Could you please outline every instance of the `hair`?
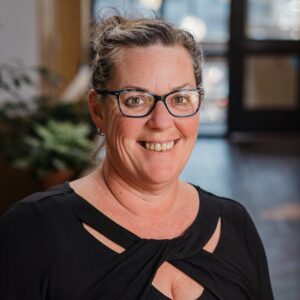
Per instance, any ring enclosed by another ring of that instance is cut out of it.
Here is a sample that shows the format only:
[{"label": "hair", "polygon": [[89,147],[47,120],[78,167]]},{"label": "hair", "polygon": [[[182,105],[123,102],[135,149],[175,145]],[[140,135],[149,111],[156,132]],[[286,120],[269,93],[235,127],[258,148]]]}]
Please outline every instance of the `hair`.
[{"label": "hair", "polygon": [[151,45],[160,44],[164,46],[181,46],[185,48],[192,58],[193,67],[197,86],[202,85],[202,63],[203,57],[201,48],[192,35],[187,30],[180,29],[165,21],[155,18],[141,18],[131,19],[123,17],[119,15],[115,15],[102,20],[94,25],[92,32],[92,44],[94,52],[94,59],[92,65],[92,73],[91,84],[92,88],[105,88],[106,83],[112,78],[115,67],[120,58],[121,50],[125,47],[146,47]]},{"label": "hair", "polygon": [[[157,18],[127,18],[115,12],[115,15],[100,19],[92,28],[92,46],[94,53],[94,58],[92,63],[91,86],[94,89],[105,89],[108,81],[113,77],[115,68],[122,55],[122,50],[127,47],[145,47],[153,45],[174,46],[183,46],[191,56],[197,87],[202,85],[202,70],[203,54],[200,45],[197,43],[192,34],[185,30],[178,28],[172,24]],[[99,151],[105,146],[105,140],[100,137],[95,142],[92,152],[92,160],[96,162]]]}]

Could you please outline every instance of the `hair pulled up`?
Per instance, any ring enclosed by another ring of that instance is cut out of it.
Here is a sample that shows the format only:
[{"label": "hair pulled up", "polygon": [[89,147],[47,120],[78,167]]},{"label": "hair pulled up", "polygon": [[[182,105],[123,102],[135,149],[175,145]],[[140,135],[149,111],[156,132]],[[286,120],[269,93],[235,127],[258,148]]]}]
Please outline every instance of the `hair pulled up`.
[{"label": "hair pulled up", "polygon": [[118,62],[122,48],[135,46],[144,47],[156,44],[160,44],[164,46],[183,46],[188,52],[192,59],[195,77],[197,86],[202,85],[202,51],[192,35],[188,32],[160,19],[154,18],[140,18],[130,19],[119,15],[115,15],[103,19],[94,25],[92,32],[92,45],[94,52],[94,57],[92,65],[92,71],[91,84],[92,88],[105,88],[106,83],[112,78],[114,69]]}]

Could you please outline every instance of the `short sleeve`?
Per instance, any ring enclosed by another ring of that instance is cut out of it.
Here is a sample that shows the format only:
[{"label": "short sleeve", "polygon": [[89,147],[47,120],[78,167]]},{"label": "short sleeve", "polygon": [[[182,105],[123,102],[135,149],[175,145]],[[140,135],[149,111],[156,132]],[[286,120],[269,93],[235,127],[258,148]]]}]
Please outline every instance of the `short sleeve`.
[{"label": "short sleeve", "polygon": [[252,258],[254,264],[258,272],[259,280],[259,286],[258,291],[257,300],[272,300],[274,299],[271,285],[268,266],[267,259],[264,247],[258,232],[254,223],[247,211],[246,211],[246,226],[247,242],[250,254]]},{"label": "short sleeve", "polygon": [[32,204],[28,203],[22,203],[14,206],[3,215],[0,220],[0,299],[5,300],[40,300],[45,299],[45,295],[47,287],[47,276],[41,276],[45,263],[46,245],[43,236],[43,226],[38,214]]}]

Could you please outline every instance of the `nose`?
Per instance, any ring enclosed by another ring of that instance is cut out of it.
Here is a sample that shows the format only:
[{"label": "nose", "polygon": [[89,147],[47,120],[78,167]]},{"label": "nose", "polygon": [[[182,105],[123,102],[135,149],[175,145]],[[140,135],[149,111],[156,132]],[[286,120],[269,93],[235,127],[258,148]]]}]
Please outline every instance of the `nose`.
[{"label": "nose", "polygon": [[155,107],[149,116],[151,116],[150,117],[147,123],[150,128],[159,130],[163,130],[167,129],[171,127],[173,123],[172,117],[168,111],[166,107],[162,101],[157,101]]}]

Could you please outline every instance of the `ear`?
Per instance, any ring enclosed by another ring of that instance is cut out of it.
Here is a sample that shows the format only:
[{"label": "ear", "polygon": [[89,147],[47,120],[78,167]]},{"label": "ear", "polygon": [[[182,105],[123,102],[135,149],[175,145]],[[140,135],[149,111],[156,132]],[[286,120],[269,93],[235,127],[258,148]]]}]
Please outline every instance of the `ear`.
[{"label": "ear", "polygon": [[103,115],[104,115],[104,104],[100,99],[98,94],[92,89],[90,89],[88,93],[88,104],[89,112],[94,124],[95,124],[96,128],[98,128],[102,131],[104,131],[104,127],[105,127]]}]

